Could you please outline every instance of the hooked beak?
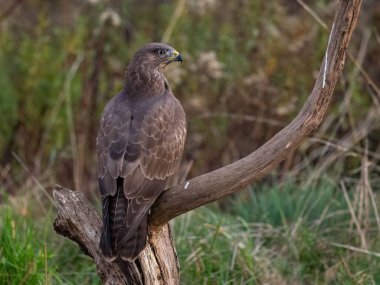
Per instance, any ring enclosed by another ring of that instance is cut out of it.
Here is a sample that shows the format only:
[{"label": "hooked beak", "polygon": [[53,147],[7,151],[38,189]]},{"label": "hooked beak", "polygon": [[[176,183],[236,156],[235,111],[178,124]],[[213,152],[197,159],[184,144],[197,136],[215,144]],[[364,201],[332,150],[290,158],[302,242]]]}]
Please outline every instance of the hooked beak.
[{"label": "hooked beak", "polygon": [[176,61],[180,61],[182,64],[183,59],[182,55],[177,51],[173,49],[173,50],[170,51],[168,58],[170,62]]}]

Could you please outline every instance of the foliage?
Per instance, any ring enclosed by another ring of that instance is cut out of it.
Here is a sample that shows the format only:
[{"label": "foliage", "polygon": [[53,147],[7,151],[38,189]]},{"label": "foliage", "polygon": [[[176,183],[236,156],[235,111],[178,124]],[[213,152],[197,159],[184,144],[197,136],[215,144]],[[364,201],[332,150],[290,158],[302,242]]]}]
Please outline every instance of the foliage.
[{"label": "foliage", "polygon": [[5,205],[0,208],[0,214],[1,218],[0,223],[1,232],[0,239],[0,284],[9,285],[15,284],[19,285],[24,284],[32,285],[55,284],[99,284],[99,279],[96,273],[95,267],[88,257],[78,251],[77,245],[66,239],[59,238],[52,229],[52,224],[54,212],[52,205],[46,205],[47,211],[41,216],[41,209],[34,207],[34,203],[39,203],[33,198],[28,197],[31,204],[25,204],[22,196],[16,200],[12,200],[10,204],[16,203],[17,206],[12,208]]},{"label": "foliage", "polygon": [[[329,176],[305,186],[289,179],[282,186],[268,187],[265,183],[255,190],[250,189],[243,194],[227,200],[224,206],[215,204],[192,211],[174,220],[173,224],[175,241],[181,266],[182,284],[269,284],[378,284],[380,280],[378,272],[380,246],[377,223],[373,209],[368,209],[369,217],[368,223],[360,220],[358,208],[354,210],[361,225],[369,224],[364,232],[367,243],[367,252],[359,252],[339,247],[339,245],[349,245],[356,249],[361,249],[358,230],[353,227],[353,218],[343,194],[338,188],[337,183],[329,182]],[[100,284],[93,261],[78,250],[77,245],[62,237],[55,234],[51,226],[55,213],[49,204],[45,205],[44,216],[35,205],[41,203],[29,196],[25,205],[22,196],[6,203],[17,206],[11,208],[5,205],[0,208],[1,217],[0,258],[2,265],[0,269],[0,284],[44,284],[46,277],[49,284]],[[355,199],[355,184],[351,184],[350,189],[353,194],[349,197],[352,204]],[[45,244],[47,252],[45,256],[44,249]]]},{"label": "foliage", "polygon": [[[181,217],[174,223],[177,247],[181,263],[181,270],[184,285],[196,282],[203,284],[379,284],[380,277],[377,273],[380,261],[379,257],[354,252],[334,246],[335,243],[348,244],[358,243],[351,226],[352,220],[342,193],[338,192],[335,186],[320,180],[311,187],[304,187],[290,181],[283,187],[264,187],[249,191],[250,200],[242,195],[230,200],[227,207],[221,210],[216,207],[200,208]],[[379,237],[376,230],[377,225],[371,212],[371,230],[367,233],[368,247],[375,252],[379,252]]]},{"label": "foliage", "polygon": [[51,251],[47,252],[44,252],[44,245],[40,240],[35,239],[39,232],[34,228],[30,227],[28,223],[17,217],[8,209],[3,209],[1,217],[0,256],[0,284],[44,284],[45,280],[48,279],[50,284],[50,278],[44,271],[46,260],[51,257]]},{"label": "foliage", "polygon": [[[319,67],[326,45],[328,34],[301,6],[280,1],[276,3],[265,1],[209,1],[193,0],[187,2],[179,19],[172,16],[179,2],[167,1],[155,3],[130,0],[106,2],[89,0],[77,6],[60,0],[54,7],[47,1],[37,1],[19,4],[12,14],[0,22],[0,80],[1,98],[0,111],[5,121],[0,127],[1,162],[3,166],[10,165],[13,182],[17,183],[24,178],[20,173],[19,165],[13,158],[13,152],[34,172],[42,177],[49,168],[50,181],[82,188],[87,185],[95,187],[96,167],[92,167],[94,160],[94,142],[100,113],[106,102],[122,88],[126,64],[134,51],[146,41],[159,41],[163,34],[169,34],[168,42],[177,48],[186,58],[182,66],[170,65],[167,75],[177,97],[182,101],[189,118],[189,131],[185,158],[197,161],[190,175],[196,175],[235,160],[258,147],[291,119],[311,89],[313,81],[313,74]],[[338,88],[332,109],[334,118],[342,117],[340,124],[325,127],[326,133],[345,134],[363,121],[374,100],[368,93],[365,85],[357,80],[358,71],[354,65],[348,65],[345,77],[347,88]],[[324,3],[318,0],[312,7],[324,19],[332,19],[332,13],[322,8]],[[379,47],[372,37],[367,49],[376,55]],[[372,135],[369,147],[373,151],[379,141],[379,135]],[[376,74],[370,66],[368,74],[377,80]],[[375,8],[362,11],[367,14],[377,13]],[[367,26],[359,26],[359,30],[368,31],[372,22]],[[342,99],[350,104],[341,106]],[[167,32],[174,20],[172,32]],[[365,69],[370,65],[364,60]],[[59,13],[57,7],[66,12]],[[370,63],[379,66],[377,61]]]}]

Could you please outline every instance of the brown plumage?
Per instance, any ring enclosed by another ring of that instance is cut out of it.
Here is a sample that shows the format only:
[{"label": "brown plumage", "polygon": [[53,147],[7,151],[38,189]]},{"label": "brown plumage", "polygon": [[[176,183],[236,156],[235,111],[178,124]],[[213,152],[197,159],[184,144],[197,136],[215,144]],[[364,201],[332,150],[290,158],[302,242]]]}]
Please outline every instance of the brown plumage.
[{"label": "brown plumage", "polygon": [[160,43],[151,43],[143,46],[134,56],[127,68],[126,83],[123,91],[111,99],[106,106],[101,119],[97,140],[99,184],[102,200],[103,227],[100,243],[100,247],[104,255],[110,260],[115,260],[119,255],[123,260],[133,261],[145,247],[147,232],[147,216],[151,206],[164,189],[167,178],[173,174],[182,154],[186,135],[186,120],[184,111],[180,103],[174,96],[163,74],[164,68],[173,61],[182,61],[182,56],[171,47]]}]

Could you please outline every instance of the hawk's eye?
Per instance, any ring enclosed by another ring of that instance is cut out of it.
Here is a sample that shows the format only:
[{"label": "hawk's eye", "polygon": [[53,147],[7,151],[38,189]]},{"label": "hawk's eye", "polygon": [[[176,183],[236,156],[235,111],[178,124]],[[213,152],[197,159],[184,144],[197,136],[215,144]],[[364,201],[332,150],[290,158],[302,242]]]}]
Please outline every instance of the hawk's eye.
[{"label": "hawk's eye", "polygon": [[161,49],[159,49],[155,52],[159,55],[161,55],[165,54],[165,51]]}]

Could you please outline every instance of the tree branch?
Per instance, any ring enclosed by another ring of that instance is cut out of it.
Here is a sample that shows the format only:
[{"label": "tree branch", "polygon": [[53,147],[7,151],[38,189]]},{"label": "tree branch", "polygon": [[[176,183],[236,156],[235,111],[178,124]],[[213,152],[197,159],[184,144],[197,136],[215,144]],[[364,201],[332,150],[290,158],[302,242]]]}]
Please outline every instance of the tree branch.
[{"label": "tree branch", "polygon": [[100,234],[102,225],[101,220],[97,211],[89,202],[82,193],[56,186],[53,193],[57,208],[58,216],[54,222],[54,228],[58,234],[69,238],[77,243],[85,254],[93,258],[96,265],[98,274],[104,284],[142,284],[138,268],[135,263],[124,262],[119,259],[113,262],[108,262],[100,251],[99,246]]},{"label": "tree branch", "polygon": [[100,236],[101,222],[99,215],[81,193],[58,187],[54,190],[54,198],[58,211],[58,216],[54,224],[55,230],[60,234],[69,238],[79,244],[82,250],[94,259],[97,267],[98,274],[106,284],[179,284],[178,267],[175,250],[168,225],[161,227],[176,216],[240,190],[268,173],[293,150],[301,143],[302,139],[313,134],[317,129],[321,122],[331,99],[339,75],[344,65],[346,49],[357,21],[361,0],[340,0],[338,6],[328,43],[327,48],[314,88],[307,101],[295,119],[264,145],[251,154],[236,162],[214,171],[200,176],[165,191],[154,204],[149,220],[148,246],[136,261],[130,263],[119,260],[109,263],[105,259],[98,246]]},{"label": "tree branch", "polygon": [[304,138],[310,136],[316,131],[322,120],[330,101],[336,84],[345,62],[345,52],[347,48],[358,17],[362,0],[340,0],[338,5],[324,58],[317,78],[314,87],[305,104],[295,119],[261,147],[249,155],[231,164],[206,174],[197,177],[177,186],[167,189],[154,204],[149,220],[150,225],[158,226],[166,223],[179,215],[238,191],[261,178],[274,168],[293,150],[301,143]]},{"label": "tree branch", "polygon": [[130,284],[137,285],[143,284],[166,285],[175,285],[179,284],[179,266],[173,242],[169,225],[161,227],[150,227],[148,231],[148,239],[147,246],[135,262],[127,262],[119,258],[111,262],[107,261],[99,248],[99,243],[101,232],[102,222],[98,213],[81,192],[73,191],[56,185],[53,194],[58,214],[53,226],[57,233],[70,239],[77,243],[85,254],[93,258],[96,265],[98,275],[102,279],[103,284],[112,285]]}]

